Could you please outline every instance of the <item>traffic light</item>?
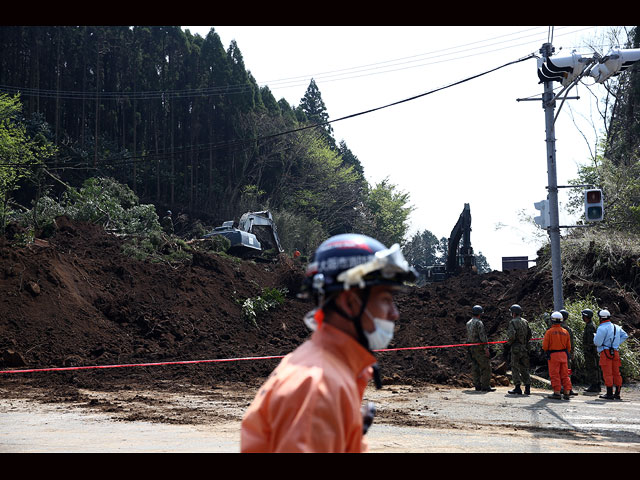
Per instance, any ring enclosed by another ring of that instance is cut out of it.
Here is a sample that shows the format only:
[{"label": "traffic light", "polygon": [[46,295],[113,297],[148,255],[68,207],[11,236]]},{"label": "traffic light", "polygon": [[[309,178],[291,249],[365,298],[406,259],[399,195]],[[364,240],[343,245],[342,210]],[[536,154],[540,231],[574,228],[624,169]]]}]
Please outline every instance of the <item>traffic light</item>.
[{"label": "traffic light", "polygon": [[563,86],[567,86],[577,77],[582,73],[588,60],[583,58],[582,56],[574,52],[570,56],[556,57],[547,57],[545,62],[545,58],[538,58],[538,76],[541,83],[552,81],[560,82]]},{"label": "traffic light", "polygon": [[534,218],[534,222],[542,228],[545,229],[549,227],[550,223],[549,200],[542,200],[542,201],[534,203],[535,208],[540,211],[540,215],[535,217]]},{"label": "traffic light", "polygon": [[602,190],[598,189],[590,189],[584,191],[585,195],[584,199],[585,205],[585,217],[586,221],[599,221],[603,220],[604,210]]},{"label": "traffic light", "polygon": [[640,59],[640,49],[613,49],[605,56],[600,59],[598,64],[593,67],[590,72],[589,75],[595,78],[596,82],[603,83],[612,76],[620,74]]}]

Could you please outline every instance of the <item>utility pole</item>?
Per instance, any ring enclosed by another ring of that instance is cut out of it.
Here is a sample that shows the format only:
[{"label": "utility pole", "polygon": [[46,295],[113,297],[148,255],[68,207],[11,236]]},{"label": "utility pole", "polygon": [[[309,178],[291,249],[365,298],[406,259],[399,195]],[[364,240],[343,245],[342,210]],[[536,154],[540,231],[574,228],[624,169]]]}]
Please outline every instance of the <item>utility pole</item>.
[{"label": "utility pole", "polygon": [[[562,280],[562,270],[560,236],[560,228],[569,228],[559,226],[558,190],[556,170],[555,133],[555,116],[556,98],[573,87],[582,76],[589,75],[599,83],[604,83],[607,79],[624,71],[640,60],[640,49],[612,49],[605,57],[595,53],[593,58],[585,58],[574,52],[568,56],[550,58],[554,50],[551,43],[544,43],[541,48],[542,60],[538,65],[538,77],[545,86],[541,101],[545,114],[548,182],[548,199],[533,205],[541,211],[541,215],[533,220],[540,226],[547,229],[550,239],[551,252],[554,308],[557,312],[564,307]],[[591,187],[585,193],[585,218],[587,222],[602,221],[604,212],[601,190]],[[561,83],[564,88],[558,95],[553,95],[553,81]],[[546,213],[547,200],[549,216],[547,220]]]},{"label": "utility pole", "polygon": [[[554,125],[555,101],[553,91],[553,81],[545,81],[542,103],[545,114],[548,183],[548,193],[550,220],[548,231],[550,239],[552,266],[553,292],[554,308],[557,312],[564,307],[562,280],[562,271],[560,237],[559,218],[557,177],[556,170],[555,129]],[[553,49],[551,43],[544,43],[540,51],[545,61],[552,55]]]}]

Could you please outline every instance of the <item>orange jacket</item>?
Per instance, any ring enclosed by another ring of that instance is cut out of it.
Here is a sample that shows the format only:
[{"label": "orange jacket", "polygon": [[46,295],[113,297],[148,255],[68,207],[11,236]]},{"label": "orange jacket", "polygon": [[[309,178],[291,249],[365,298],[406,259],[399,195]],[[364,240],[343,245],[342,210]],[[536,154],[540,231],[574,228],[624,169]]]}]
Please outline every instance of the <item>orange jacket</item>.
[{"label": "orange jacket", "polygon": [[569,332],[559,324],[553,324],[546,332],[543,338],[543,342],[542,347],[544,351],[556,351],[567,350],[567,352],[571,352],[571,344]]},{"label": "orange jacket", "polygon": [[324,322],[321,327],[313,333],[312,337],[284,358],[260,389],[244,416],[241,427],[241,452],[363,452],[369,449],[364,439],[361,406],[364,390],[373,373],[371,365],[375,363],[375,357],[351,336]]}]

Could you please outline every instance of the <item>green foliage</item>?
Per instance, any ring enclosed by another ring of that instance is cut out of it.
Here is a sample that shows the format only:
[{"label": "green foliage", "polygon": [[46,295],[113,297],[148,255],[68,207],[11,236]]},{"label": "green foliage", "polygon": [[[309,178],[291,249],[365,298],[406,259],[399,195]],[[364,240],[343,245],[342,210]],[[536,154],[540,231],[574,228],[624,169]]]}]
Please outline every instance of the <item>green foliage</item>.
[{"label": "green foliage", "polygon": [[[214,28],[203,38],[173,26],[5,26],[0,37],[0,84],[21,86],[38,85],[43,89],[60,92],[59,96],[25,97],[25,111],[38,113],[59,142],[60,156],[67,166],[83,166],[55,171],[61,182],[76,187],[97,171],[131,187],[131,191],[144,195],[144,203],[151,201],[197,216],[202,211],[229,218],[253,209],[242,205],[268,205],[271,211],[284,211],[306,220],[299,222],[309,234],[296,234],[295,248],[307,237],[311,246],[321,231],[327,235],[362,230],[375,236],[388,219],[404,223],[403,212],[369,188],[360,161],[343,140],[338,146],[330,125],[282,135],[278,134],[304,126],[328,121],[329,115],[316,82],[312,80],[298,106],[290,106],[285,99],[276,100],[268,87],[259,87],[247,68],[239,45],[233,40],[226,50]],[[145,212],[137,213],[142,225],[121,217],[115,205],[79,200],[67,196],[60,204],[74,217],[88,219],[124,233],[152,227],[144,224]],[[79,79],[94,91],[122,91],[122,96],[116,103],[102,98],[90,105],[71,98],[78,90]],[[401,242],[405,228],[391,225],[383,240]],[[32,212],[37,219],[47,215],[52,202],[45,199],[45,213]],[[222,95],[206,92],[221,92],[232,84],[237,91]],[[17,62],[16,58],[42,58],[43,62]],[[103,186],[87,186],[85,194],[96,197],[90,189]],[[194,153],[194,145],[209,145]],[[148,95],[143,102],[138,96],[143,92]],[[181,92],[177,95],[166,95],[159,92]],[[37,199],[40,194],[34,191],[31,197]]]},{"label": "green foliage", "polygon": [[[413,236],[403,247],[403,253],[408,262],[421,273],[425,274],[427,266],[447,263],[446,260],[447,251],[442,249],[447,247],[448,243],[439,241],[428,229],[421,232],[416,232]],[[475,256],[475,264],[479,273],[487,273],[491,271],[490,267],[485,256],[479,251]]]},{"label": "green foliage", "polygon": [[319,221],[314,219],[309,220],[306,216],[286,210],[278,210],[273,212],[274,220],[278,229],[278,233],[283,250],[289,254],[296,250],[300,251],[304,255],[311,255],[315,250],[328,236],[326,232]]},{"label": "green foliage", "polygon": [[[55,217],[63,215],[75,220],[99,224],[110,231],[124,236],[123,253],[139,260],[186,263],[190,260],[193,249],[183,240],[172,235],[167,235],[162,231],[153,205],[140,204],[138,198],[129,187],[121,184],[111,178],[91,178],[86,180],[79,190],[71,188],[64,192],[60,203],[45,195],[38,204],[37,213],[29,211],[13,215],[13,219],[24,226],[29,235],[33,236],[35,225],[40,225],[41,233],[53,229]],[[217,238],[207,242],[205,249],[217,251],[227,251],[230,242],[225,238]]]},{"label": "green foliage", "polygon": [[34,176],[44,160],[52,156],[55,152],[55,148],[41,135],[34,139],[29,137],[24,124],[19,118],[22,109],[22,105],[18,96],[12,97],[0,93],[0,233],[4,232],[7,217],[13,212],[10,206],[12,193],[23,183]]},{"label": "green foliage", "polygon": [[413,236],[403,247],[403,253],[408,262],[419,271],[425,271],[426,267],[432,265],[439,263],[440,259],[438,254],[439,248],[439,241],[435,235],[427,229],[422,232],[416,232]]},{"label": "green foliage", "polygon": [[[309,123],[316,124],[322,124],[327,122],[329,118],[326,108],[319,89],[313,78],[310,83],[305,93],[300,102],[299,108],[304,114]],[[330,142],[332,148],[336,146],[332,136],[333,130],[331,124],[326,124],[321,127],[327,138]]]},{"label": "green foliage", "polygon": [[101,224],[106,228],[123,233],[139,233],[160,230],[158,218],[152,205],[140,205],[136,196],[128,186],[121,184],[110,178],[90,178],[84,182],[83,187],[77,192],[67,191],[67,209],[71,218],[78,220]]},{"label": "green foliage", "polygon": [[128,186],[121,184],[111,178],[89,178],[84,182],[82,187],[78,190],[70,188],[63,193],[62,200],[58,202],[45,195],[39,202],[36,216],[31,212],[14,215],[14,218],[22,224],[34,228],[33,221],[35,216],[38,225],[45,227],[52,224],[56,216],[65,215],[74,220],[99,224],[111,231],[126,234],[144,234],[159,233],[161,229],[158,217],[152,204],[140,204],[136,195]]},{"label": "green foliage", "polygon": [[291,174],[289,188],[280,208],[318,221],[330,235],[353,229],[358,207],[362,203],[361,187],[361,178],[351,165],[345,165],[339,153],[331,149],[322,137],[307,137],[304,149],[299,152],[298,164]]},{"label": "green foliage", "polygon": [[215,235],[204,239],[201,243],[201,248],[205,250],[216,252],[226,252],[230,248],[231,244],[230,240],[222,235]]},{"label": "green foliage", "polygon": [[362,232],[377,239],[387,246],[397,243],[403,246],[408,229],[408,219],[414,207],[409,205],[409,194],[398,190],[396,185],[390,183],[390,179],[386,178],[372,188],[365,201],[366,208],[370,214],[370,223],[363,225]]},{"label": "green foliage", "polygon": [[264,190],[260,190],[256,185],[248,184],[242,188],[240,200],[237,209],[240,215],[252,211],[257,211],[262,210],[260,199],[265,196],[266,192]]},{"label": "green foliage", "polygon": [[[599,229],[610,229],[640,234],[640,175],[640,163],[637,159],[625,165],[617,165],[608,158],[599,157],[595,166],[581,166],[578,172],[578,178],[570,182],[576,185],[593,185],[603,190],[605,219],[592,227]],[[568,210],[584,219],[584,210],[583,189],[577,189],[571,195]]]},{"label": "green foliage", "polygon": [[283,304],[285,300],[285,297],[288,292],[287,288],[264,288],[259,296],[245,299],[242,303],[242,318],[256,327],[258,326],[257,322],[259,315],[279,306]]},{"label": "green foliage", "polygon": [[492,270],[486,258],[482,253],[483,252],[478,252],[475,256],[475,265],[478,271],[478,273],[487,273],[492,271]]}]

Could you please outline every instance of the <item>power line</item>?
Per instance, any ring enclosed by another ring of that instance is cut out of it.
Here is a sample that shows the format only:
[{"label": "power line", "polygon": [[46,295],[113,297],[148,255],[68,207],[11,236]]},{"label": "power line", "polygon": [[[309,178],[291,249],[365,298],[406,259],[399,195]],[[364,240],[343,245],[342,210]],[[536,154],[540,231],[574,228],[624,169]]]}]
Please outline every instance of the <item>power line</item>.
[{"label": "power line", "polygon": [[[534,30],[540,27],[534,27],[529,29],[430,52],[364,65],[314,74],[278,79],[260,84],[275,90],[279,88],[288,88],[306,83],[310,77],[325,81],[336,81],[388,73],[405,69],[422,67],[438,63],[460,60],[470,56],[483,55],[508,48],[513,48],[529,44],[533,40],[493,50],[446,59],[434,60],[452,54],[444,53],[448,51],[480,44]],[[202,96],[213,96],[242,94],[250,91],[251,86],[243,84],[190,89],[173,89],[149,91],[126,92],[122,91],[104,91],[98,92],[43,89],[0,85],[0,90],[10,93],[19,93],[25,96],[38,96],[44,98],[92,100],[97,96],[103,100],[111,99],[116,100],[130,99],[135,100],[144,100],[188,98]],[[511,42],[532,36],[541,35],[537,32],[508,40],[496,42],[459,51],[453,54],[462,54],[479,49]],[[428,56],[419,61],[432,61],[415,65],[405,65],[414,63],[419,60],[407,60],[413,58]],[[563,33],[566,35],[589,29],[594,27],[587,27],[579,30]],[[400,68],[387,69],[396,66]]]},{"label": "power line", "polygon": [[[267,135],[246,139],[240,139],[227,142],[212,143],[195,146],[177,153],[177,154],[192,153],[198,153],[212,149],[242,146],[243,144],[254,143],[314,128],[322,127],[337,122],[352,118],[384,109],[414,100],[475,79],[511,65],[525,61],[531,58],[536,58],[533,53],[519,59],[504,64],[500,66],[435,89],[379,107],[377,107],[324,122],[308,125],[294,129]],[[176,151],[163,153],[157,152],[151,155],[147,154],[123,158],[121,163],[102,163],[101,166],[114,166],[129,163],[133,160],[160,159],[176,155]],[[0,166],[10,166],[13,164],[0,164]],[[22,165],[12,165],[18,167]]]},{"label": "power line", "polygon": [[[451,50],[487,42],[492,40],[515,35],[539,28],[541,27],[534,27],[534,28],[512,33],[474,42],[421,54],[404,57],[397,59],[359,66],[308,75],[299,76],[276,80],[271,80],[264,83],[270,86],[283,82],[290,82],[298,80],[305,81],[310,78],[319,79],[323,79],[327,76],[332,77],[348,72],[356,73],[357,75],[337,79],[340,80],[361,77],[361,73],[370,70],[374,70],[370,75],[385,73],[412,68],[416,68],[433,64],[464,59],[471,56],[482,55],[529,44],[535,40],[533,40],[488,51],[428,62],[392,70],[385,70],[377,72],[372,67],[383,66],[385,69],[387,64],[392,64],[391,66],[403,65],[409,63],[413,63],[419,60],[404,61],[412,58],[428,56],[423,60],[430,60],[454,54],[463,54],[470,51],[511,42],[533,36],[540,36],[543,32],[538,32],[508,40],[470,48],[449,54],[444,52]],[[566,35],[593,28],[594,27],[588,27],[580,30],[564,33]]]},{"label": "power line", "polygon": [[[265,81],[265,84],[272,85],[276,83],[302,79],[306,80],[311,77],[316,78],[321,78],[326,75],[333,76],[356,70],[356,73],[361,73],[362,69],[369,70],[373,67],[377,68],[382,65],[384,69],[389,63],[392,66],[415,62],[420,60],[408,60],[427,56],[427,59],[449,55],[448,53],[442,53],[447,51],[482,43],[507,36],[509,36],[528,31],[532,29],[522,31],[509,34],[505,34],[500,36],[456,46],[433,51],[390,60],[330,71],[281,79]],[[462,53],[466,51],[485,47],[474,47],[474,48],[454,53]],[[540,28],[535,26],[533,29]],[[506,43],[504,42],[496,42],[499,43]],[[453,58],[452,61],[458,58]],[[381,73],[388,73],[386,71]],[[489,46],[496,44],[490,44]]]}]

